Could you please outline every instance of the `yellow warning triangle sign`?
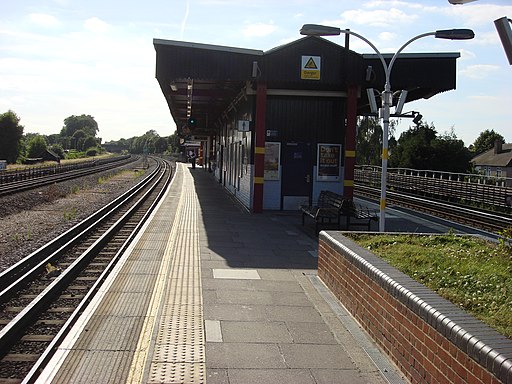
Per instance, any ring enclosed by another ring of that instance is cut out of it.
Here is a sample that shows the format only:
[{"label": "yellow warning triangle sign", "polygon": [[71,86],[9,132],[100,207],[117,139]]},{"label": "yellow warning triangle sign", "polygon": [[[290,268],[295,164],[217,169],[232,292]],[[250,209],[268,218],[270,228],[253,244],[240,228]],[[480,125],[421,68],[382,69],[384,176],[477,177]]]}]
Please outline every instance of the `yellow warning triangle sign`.
[{"label": "yellow warning triangle sign", "polygon": [[313,58],[311,56],[305,65],[304,68],[307,69],[318,69],[318,68]]}]

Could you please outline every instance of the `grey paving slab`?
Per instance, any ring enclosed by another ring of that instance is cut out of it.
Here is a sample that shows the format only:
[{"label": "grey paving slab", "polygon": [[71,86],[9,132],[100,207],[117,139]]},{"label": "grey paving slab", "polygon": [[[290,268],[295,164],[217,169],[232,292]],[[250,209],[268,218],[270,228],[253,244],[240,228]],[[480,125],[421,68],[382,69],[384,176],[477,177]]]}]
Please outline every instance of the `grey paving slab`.
[{"label": "grey paving slab", "polygon": [[309,370],[305,369],[265,369],[267,370],[259,369],[229,369],[228,372],[229,380],[229,384],[258,384],[267,383],[290,384],[314,384],[316,383]]},{"label": "grey paving slab", "polygon": [[217,320],[246,321],[258,321],[267,320],[265,306],[257,305],[231,304],[216,304],[212,305],[204,305],[204,319]]},{"label": "grey paving slab", "polygon": [[268,291],[281,292],[303,292],[303,290],[299,283],[295,281],[273,281],[265,280],[267,281],[259,280],[251,281],[251,286],[256,290]]},{"label": "grey paving slab", "polygon": [[224,304],[242,304],[265,305],[269,305],[274,303],[273,294],[272,292],[258,291],[240,290],[236,290],[218,289],[220,290],[215,290],[216,294],[215,300],[216,299],[215,303]]},{"label": "grey paving slab", "polygon": [[228,343],[231,342],[238,342],[243,343],[247,342],[252,343],[292,343],[293,339],[285,323],[283,322],[274,322],[262,321],[258,322],[254,321],[249,322],[221,321],[221,325],[223,340]]},{"label": "grey paving slab", "polygon": [[213,270],[213,277],[219,279],[227,279],[256,280],[260,280],[261,278],[257,270],[253,269],[229,268],[217,268]]},{"label": "grey paving slab", "polygon": [[274,291],[269,293],[272,299],[272,304],[276,305],[295,306],[311,306],[312,304],[310,300],[307,295],[303,292],[284,292]]},{"label": "grey paving slab", "polygon": [[287,367],[277,344],[245,343],[206,343],[206,359],[208,368],[247,368],[262,369],[287,368]]},{"label": "grey paving slab", "polygon": [[315,384],[373,384],[382,380],[379,372],[375,372],[371,374],[362,374],[359,370],[353,369],[312,369],[311,373],[315,380]]},{"label": "grey paving slab", "polygon": [[312,306],[306,307],[280,305],[276,306],[266,306],[265,310],[268,320],[273,321],[282,321],[291,322],[296,321],[308,323],[322,323],[324,322],[318,311]]},{"label": "grey paving slab", "polygon": [[337,344],[337,342],[328,326],[324,323],[311,323],[297,322],[291,321],[293,322],[286,322],[286,325],[289,332],[293,339],[294,343],[305,344]]},{"label": "grey paving slab", "polygon": [[290,270],[286,269],[259,269],[258,272],[262,280],[266,280],[287,281],[296,281],[296,280],[293,274]]},{"label": "grey paving slab", "polygon": [[341,369],[357,369],[357,368],[341,345],[326,345],[304,344],[280,344],[279,346],[287,366],[293,368],[318,368]]},{"label": "grey paving slab", "polygon": [[203,275],[202,281],[202,285],[203,289],[216,289],[235,290],[239,290],[254,291],[255,289],[252,284],[252,280],[222,280],[211,278],[205,278]]},{"label": "grey paving slab", "polygon": [[230,384],[230,382],[228,376],[228,370],[226,369],[215,369],[207,368],[206,373],[206,379],[208,384]]}]

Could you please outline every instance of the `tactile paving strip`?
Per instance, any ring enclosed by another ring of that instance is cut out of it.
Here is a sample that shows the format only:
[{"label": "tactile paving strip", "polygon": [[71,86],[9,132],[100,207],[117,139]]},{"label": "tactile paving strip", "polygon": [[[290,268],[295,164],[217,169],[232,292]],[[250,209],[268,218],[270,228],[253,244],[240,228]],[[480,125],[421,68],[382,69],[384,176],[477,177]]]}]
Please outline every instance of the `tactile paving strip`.
[{"label": "tactile paving strip", "polygon": [[201,288],[201,276],[198,232],[197,228],[198,202],[193,186],[193,180],[191,174],[186,174],[176,220],[177,229],[175,237],[168,240],[173,243],[172,254],[172,262],[166,294],[167,302],[163,304],[153,355],[149,370],[149,375],[147,383],[191,383],[198,384],[206,382],[205,368],[204,333]]}]

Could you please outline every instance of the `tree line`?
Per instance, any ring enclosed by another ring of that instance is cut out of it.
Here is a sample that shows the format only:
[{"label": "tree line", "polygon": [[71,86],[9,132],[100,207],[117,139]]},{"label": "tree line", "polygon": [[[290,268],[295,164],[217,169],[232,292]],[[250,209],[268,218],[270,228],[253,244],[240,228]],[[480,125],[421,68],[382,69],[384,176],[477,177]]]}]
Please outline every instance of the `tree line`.
[{"label": "tree line", "polygon": [[[394,168],[405,168],[444,171],[458,173],[473,172],[471,158],[492,148],[497,140],[505,144],[504,136],[492,130],[488,129],[480,133],[474,143],[466,147],[463,141],[457,138],[453,128],[448,132],[439,134],[434,125],[421,121],[418,125],[411,127],[400,135],[399,139],[394,138],[395,126],[394,122],[390,122],[389,153],[388,166]],[[363,117],[358,122],[358,127],[356,149],[356,163],[360,165],[381,165],[382,140],[383,130],[377,117]]]},{"label": "tree line", "polygon": [[[104,147],[113,146],[127,153],[141,154],[164,153],[178,153],[180,149],[180,139],[177,133],[161,138],[155,130],[149,130],[143,135],[102,144],[102,139],[97,137],[99,127],[93,116],[83,114],[79,116],[72,115],[64,119],[64,124],[59,134],[43,135],[30,133],[24,134],[24,128],[20,123],[20,118],[11,110],[0,115],[0,159],[5,160],[9,163],[23,162],[26,158],[38,158],[45,150],[50,150],[61,158],[85,156],[93,156],[104,151]],[[492,148],[497,140],[504,142],[504,137],[493,130],[484,130],[468,148],[463,141],[458,138],[452,128],[450,132],[439,134],[434,125],[422,122],[402,133],[398,139],[394,138],[395,126],[393,120],[390,124],[389,151],[389,167],[400,168],[425,169],[461,173],[472,172],[471,158]],[[356,151],[356,163],[360,165],[381,165],[382,139],[383,130],[377,117],[364,117],[358,120]]]},{"label": "tree line", "polygon": [[156,153],[175,152],[179,151],[179,139],[176,133],[168,137],[160,137],[153,129],[141,136],[105,143],[97,136],[99,129],[98,124],[92,116],[84,114],[77,116],[73,115],[65,118],[63,126],[59,133],[48,135],[29,133],[24,133],[24,127],[20,122],[20,117],[14,112],[10,110],[0,115],[0,159],[5,160],[10,164],[22,163],[31,158],[40,158],[44,152],[49,150],[61,159],[88,156],[94,156],[105,151],[104,146],[108,144],[117,146],[126,152],[139,154],[146,153]]}]

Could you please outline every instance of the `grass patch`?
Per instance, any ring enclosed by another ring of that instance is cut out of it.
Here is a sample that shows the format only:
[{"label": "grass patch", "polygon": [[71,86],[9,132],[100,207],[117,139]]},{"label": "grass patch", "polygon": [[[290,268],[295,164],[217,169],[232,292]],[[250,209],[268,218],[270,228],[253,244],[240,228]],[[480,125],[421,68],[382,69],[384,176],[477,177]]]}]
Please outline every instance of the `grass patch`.
[{"label": "grass patch", "polygon": [[490,243],[478,238],[457,236],[453,234],[424,236],[403,234],[393,235],[347,234],[353,240],[388,262],[393,266],[462,308],[509,338],[512,338],[512,247],[501,244]]},{"label": "grass patch", "polygon": [[63,212],[63,216],[65,221],[69,221],[74,220],[77,216],[77,210],[76,208],[72,208],[68,210],[66,210]]}]

